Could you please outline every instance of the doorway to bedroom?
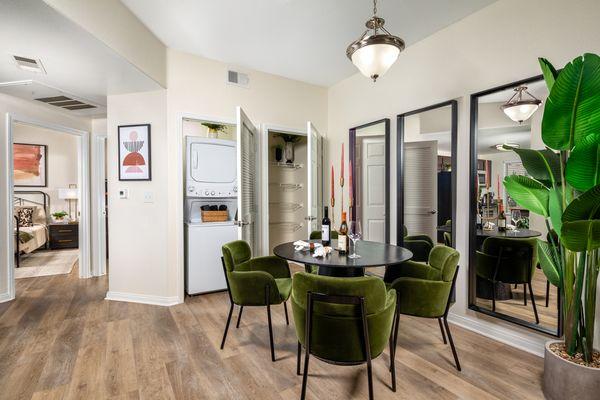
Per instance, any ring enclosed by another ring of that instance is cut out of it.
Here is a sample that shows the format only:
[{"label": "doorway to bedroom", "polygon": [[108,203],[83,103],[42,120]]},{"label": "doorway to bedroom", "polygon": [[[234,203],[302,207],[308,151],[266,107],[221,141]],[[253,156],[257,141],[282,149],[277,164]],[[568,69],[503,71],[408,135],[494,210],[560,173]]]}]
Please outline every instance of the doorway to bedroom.
[{"label": "doorway to bedroom", "polygon": [[12,278],[8,280],[15,286],[32,278],[71,274],[86,278],[90,274],[89,247],[87,231],[89,214],[87,210],[88,198],[88,133],[26,120],[18,120],[13,118],[9,121],[12,158],[11,184],[13,233],[12,250],[13,259]]}]

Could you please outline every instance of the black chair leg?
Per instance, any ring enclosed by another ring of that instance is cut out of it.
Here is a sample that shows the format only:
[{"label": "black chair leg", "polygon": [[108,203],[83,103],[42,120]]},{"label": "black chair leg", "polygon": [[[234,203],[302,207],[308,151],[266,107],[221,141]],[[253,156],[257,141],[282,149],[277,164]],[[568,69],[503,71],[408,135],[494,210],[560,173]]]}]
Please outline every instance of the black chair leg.
[{"label": "black chair leg", "polygon": [[444,330],[444,329],[441,318],[438,318],[439,325],[443,340],[443,343],[446,344],[447,344],[447,341],[446,336]]},{"label": "black chair leg", "polygon": [[[396,393],[396,377],[395,360],[395,356],[397,336],[399,320],[399,312],[397,311],[395,315],[392,326],[392,331],[390,335],[390,366],[392,378],[392,391]],[[397,305],[397,309],[398,311],[398,303]]]},{"label": "black chair leg", "polygon": [[237,322],[236,325],[236,329],[238,329],[240,324],[241,319],[243,310],[243,306],[240,306],[240,310],[238,316]]},{"label": "black chair leg", "polygon": [[222,350],[224,347],[231,319],[234,306],[234,305],[235,304],[231,303],[229,311],[225,329],[221,344],[220,349]]},{"label": "black chair leg", "polygon": [[[272,322],[271,317],[271,310],[270,303],[267,299],[267,306],[268,326],[269,330],[270,346],[271,356],[273,363],[275,360],[275,356],[273,338]],[[269,290],[267,289],[267,293],[269,293]]]},{"label": "black chair leg", "polygon": [[444,316],[443,320],[447,335],[451,348],[455,362],[456,367],[458,371],[461,371],[461,368],[457,354],[453,340],[447,320],[447,316]]},{"label": "black chair leg", "polygon": [[297,349],[297,375],[301,375],[301,371],[300,373],[301,367],[301,344],[298,340]]},{"label": "black chair leg", "polygon": [[548,307],[549,307],[549,303],[550,289],[550,283],[547,279],[546,288],[546,293],[545,306]]},{"label": "black chair leg", "polygon": [[529,288],[530,296],[533,309],[535,317],[536,323],[537,324],[539,324],[539,318],[534,298],[533,290],[532,289],[531,282],[528,283]]},{"label": "black chair leg", "polygon": [[527,288],[526,284],[523,284],[523,288],[524,294],[523,292],[524,300],[524,306],[527,306]]},{"label": "black chair leg", "polygon": [[282,304],[284,305],[285,317],[286,321],[286,325],[289,325],[289,320],[288,316],[287,303],[285,302]]}]

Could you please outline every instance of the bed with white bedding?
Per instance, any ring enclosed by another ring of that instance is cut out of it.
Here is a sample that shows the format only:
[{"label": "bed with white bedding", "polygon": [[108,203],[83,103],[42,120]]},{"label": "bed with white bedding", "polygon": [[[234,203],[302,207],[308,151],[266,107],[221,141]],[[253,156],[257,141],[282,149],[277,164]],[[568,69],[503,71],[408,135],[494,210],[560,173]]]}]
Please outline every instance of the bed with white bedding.
[{"label": "bed with white bedding", "polygon": [[[16,266],[19,267],[21,254],[28,254],[42,247],[47,247],[49,234],[47,225],[49,205],[49,197],[46,193],[39,191],[15,191],[14,205],[13,209],[15,226],[14,225],[15,243]],[[39,202],[30,198],[32,196],[41,196],[42,201]],[[21,195],[26,195],[29,197],[21,197]]]}]

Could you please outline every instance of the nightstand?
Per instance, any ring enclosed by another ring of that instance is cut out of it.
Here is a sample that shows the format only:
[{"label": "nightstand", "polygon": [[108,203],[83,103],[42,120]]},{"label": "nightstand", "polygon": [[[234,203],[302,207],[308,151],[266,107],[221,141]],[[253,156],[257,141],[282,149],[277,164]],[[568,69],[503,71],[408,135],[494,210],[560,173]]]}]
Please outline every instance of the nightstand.
[{"label": "nightstand", "polygon": [[55,249],[78,248],[78,239],[79,227],[77,222],[73,223],[61,224],[52,223],[48,225],[49,231],[49,240],[50,248]]}]

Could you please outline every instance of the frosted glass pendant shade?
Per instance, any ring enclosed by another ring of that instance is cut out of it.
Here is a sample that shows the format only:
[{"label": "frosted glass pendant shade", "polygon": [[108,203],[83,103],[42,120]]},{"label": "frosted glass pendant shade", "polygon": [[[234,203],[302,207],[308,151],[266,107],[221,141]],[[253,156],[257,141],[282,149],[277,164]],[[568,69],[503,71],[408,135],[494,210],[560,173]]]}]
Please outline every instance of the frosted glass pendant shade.
[{"label": "frosted glass pendant shade", "polygon": [[513,104],[507,104],[502,107],[503,112],[513,121],[521,123],[529,119],[535,112],[539,107],[539,102],[531,101],[522,102]]},{"label": "frosted glass pendant shade", "polygon": [[383,76],[396,61],[400,53],[400,49],[394,45],[382,43],[384,44],[373,44],[360,48],[353,53],[351,59],[353,63],[364,76],[369,77],[375,81],[377,78]]}]

